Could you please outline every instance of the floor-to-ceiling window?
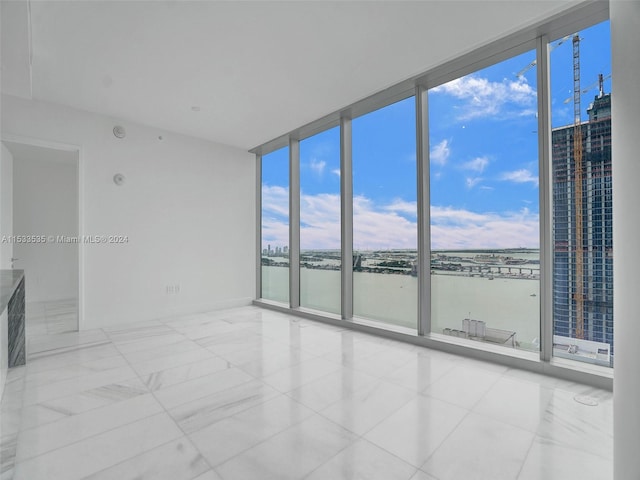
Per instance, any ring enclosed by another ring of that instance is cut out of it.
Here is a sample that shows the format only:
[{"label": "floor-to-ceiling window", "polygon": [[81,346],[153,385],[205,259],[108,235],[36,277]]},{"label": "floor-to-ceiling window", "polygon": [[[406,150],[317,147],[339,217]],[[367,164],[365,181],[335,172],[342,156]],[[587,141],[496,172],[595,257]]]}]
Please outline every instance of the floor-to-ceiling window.
[{"label": "floor-to-ceiling window", "polygon": [[611,137],[611,71],[609,22],[605,22],[552,42],[550,56],[552,143],[553,241],[553,355],[606,366],[612,365],[614,349],[613,338],[613,279]]},{"label": "floor-to-ceiling window", "polygon": [[262,239],[261,266],[261,278],[262,298],[285,303],[289,302],[289,149],[285,147],[263,156],[262,157],[262,184],[261,193],[262,197],[261,228]]},{"label": "floor-to-ceiling window", "polygon": [[539,242],[540,236],[536,68],[530,64],[537,57],[533,50],[433,88],[429,92],[431,255],[431,332],[472,339],[482,342],[535,351],[539,349],[540,325],[539,290],[540,266]]},{"label": "floor-to-ceiling window", "polygon": [[337,314],[341,314],[341,234],[340,211],[341,207],[340,192],[340,131],[338,126],[300,141],[300,306]]},{"label": "floor-to-ceiling window", "polygon": [[353,316],[369,318],[404,327],[417,328],[417,287],[416,270],[417,240],[415,98],[411,97],[354,119],[352,125],[353,186]]},{"label": "floor-to-ceiling window", "polygon": [[503,49],[487,48],[392,88],[354,106],[291,133],[291,140],[301,153],[292,156],[300,176],[300,203],[292,202],[292,218],[300,217],[300,255],[291,260],[300,263],[300,277],[289,276],[287,251],[289,201],[286,148],[263,156],[262,297],[287,303],[289,291],[300,294],[300,306],[338,315],[357,324],[362,319],[377,321],[381,328],[407,327],[440,342],[471,345],[497,352],[493,345],[523,351],[513,355],[547,361],[553,356],[609,366],[613,364],[613,274],[609,23],[605,22],[576,32],[554,27],[554,36],[504,41]]}]

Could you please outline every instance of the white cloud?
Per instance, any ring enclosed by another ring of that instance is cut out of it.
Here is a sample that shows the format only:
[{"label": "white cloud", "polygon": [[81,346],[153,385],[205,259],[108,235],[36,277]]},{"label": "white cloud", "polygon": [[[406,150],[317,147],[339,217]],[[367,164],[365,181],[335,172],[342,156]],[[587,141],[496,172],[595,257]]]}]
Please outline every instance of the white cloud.
[{"label": "white cloud", "polygon": [[340,241],[341,223],[340,224],[341,207],[340,194],[324,194],[310,195],[301,193],[300,216],[301,224],[300,233],[301,249],[340,249]]},{"label": "white cloud", "polygon": [[288,222],[279,220],[263,218],[262,227],[263,248],[270,244],[273,249],[278,246],[282,247],[289,245],[289,235]]},{"label": "white cloud", "polygon": [[[354,216],[354,249],[417,248],[417,222],[404,217],[416,217],[416,203],[397,199],[386,205],[377,205],[365,196],[355,196],[353,208]],[[325,194],[309,195],[302,192],[301,197],[301,225],[300,232],[302,249],[340,249],[340,194]],[[271,244],[272,248],[289,244],[288,212],[288,188],[263,185],[263,218],[262,225],[263,245]]]},{"label": "white cloud", "polygon": [[[416,217],[416,203],[397,199],[387,205],[377,205],[365,196],[355,196],[353,209],[354,213],[354,249],[417,248],[417,222],[404,217]],[[340,221],[340,194],[325,194],[309,195],[302,192],[300,212],[301,220],[300,236],[302,249],[339,249],[341,228]],[[288,189],[281,187],[273,187],[264,185],[263,190],[263,218],[262,225],[263,245],[271,244],[272,248],[289,244],[288,213]]]},{"label": "white cloud", "polygon": [[[479,213],[462,208],[431,206],[431,241],[434,249],[441,249],[537,247],[539,243],[539,216],[526,209],[517,212]],[[385,205],[377,205],[370,199],[361,195],[354,197],[354,250],[416,248],[417,242],[416,203],[399,199]],[[309,195],[302,193],[301,198],[301,245],[303,249],[340,249],[340,198],[338,194]],[[263,190],[263,218],[262,222],[263,244],[271,244],[272,248],[289,245],[288,208],[288,189],[281,187],[264,185]]]},{"label": "white cloud", "polygon": [[451,153],[448,140],[444,139],[432,148],[430,154],[430,160],[431,164],[439,165],[442,166],[446,164]]},{"label": "white cloud", "polygon": [[340,169],[334,169],[330,171],[332,172],[331,173],[339,177],[341,176],[341,172]]},{"label": "white cloud", "polygon": [[477,184],[483,180],[483,178],[481,177],[467,177],[465,180],[466,187],[470,189],[477,185]]},{"label": "white cloud", "polygon": [[463,169],[470,170],[482,173],[486,167],[489,163],[489,159],[485,156],[481,157],[477,157],[463,164],[462,167]]},{"label": "white cloud", "polygon": [[539,244],[539,215],[531,212],[525,208],[518,212],[500,212],[478,213],[467,210],[451,207],[431,206],[431,233],[432,249],[459,249],[504,248],[524,247],[537,248]]},{"label": "white cloud", "polygon": [[530,109],[524,109],[517,113],[517,115],[521,117],[525,117],[529,116],[530,117],[532,116],[536,118],[537,120],[537,110],[532,108]]},{"label": "white cloud", "polygon": [[408,202],[401,199],[395,199],[391,204],[383,207],[385,211],[394,212],[407,215],[414,216],[414,218],[417,214],[417,202]]},{"label": "white cloud", "polygon": [[326,166],[326,162],[322,160],[312,159],[309,164],[309,166],[313,171],[319,175],[322,175]]},{"label": "white cloud", "polygon": [[396,200],[390,205],[377,207],[370,199],[363,196],[355,196],[353,204],[353,247],[357,250],[384,249],[417,249],[417,222],[408,220],[394,211],[390,211],[390,207],[394,205],[406,209],[410,203]]},{"label": "white cloud", "polygon": [[501,180],[514,182],[517,183],[531,183],[537,186],[539,184],[539,180],[538,176],[533,174],[530,170],[526,169],[519,169],[519,170],[508,172],[503,172],[500,178]]},{"label": "white cloud", "polygon": [[434,88],[431,92],[447,94],[465,102],[458,118],[460,120],[467,120],[482,117],[489,117],[514,115],[519,116],[532,110],[528,108],[536,102],[536,91],[527,83],[526,78],[522,77],[517,80],[504,79],[500,82],[490,81],[486,78],[469,75],[454,80]]},{"label": "white cloud", "polygon": [[280,186],[272,186],[263,184],[262,189],[262,233],[264,245],[271,244],[272,247],[289,245],[288,219],[289,211],[289,193],[288,188]]},{"label": "white cloud", "polygon": [[283,216],[288,217],[289,213],[289,191],[287,187],[277,186],[270,186],[263,183],[262,190],[262,210],[271,216]]},{"label": "white cloud", "polygon": [[468,210],[455,208],[450,206],[448,207],[434,206],[432,205],[430,210],[432,223],[448,223],[452,224],[475,223],[480,223],[487,217],[483,214],[476,213]]}]

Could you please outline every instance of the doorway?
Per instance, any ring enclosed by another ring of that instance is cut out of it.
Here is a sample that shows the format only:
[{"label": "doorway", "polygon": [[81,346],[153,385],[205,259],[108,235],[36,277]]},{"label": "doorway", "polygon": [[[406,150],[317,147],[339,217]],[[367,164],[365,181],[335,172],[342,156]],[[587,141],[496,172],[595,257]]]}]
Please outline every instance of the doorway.
[{"label": "doorway", "polygon": [[2,141],[13,157],[12,201],[13,233],[12,268],[25,270],[26,310],[26,333],[28,337],[79,331],[79,253],[81,239],[79,235],[79,150],[54,148],[11,141]]}]

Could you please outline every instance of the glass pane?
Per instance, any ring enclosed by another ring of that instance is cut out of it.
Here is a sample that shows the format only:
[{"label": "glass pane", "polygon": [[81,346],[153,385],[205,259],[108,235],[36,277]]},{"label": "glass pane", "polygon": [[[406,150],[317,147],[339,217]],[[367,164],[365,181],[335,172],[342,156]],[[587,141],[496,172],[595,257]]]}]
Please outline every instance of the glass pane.
[{"label": "glass pane", "polygon": [[540,260],[539,245],[539,199],[536,74],[535,52],[531,51],[429,90],[431,229],[431,294],[432,332],[464,338],[495,345],[533,351],[539,351],[540,300],[539,295]]},{"label": "glass pane", "polygon": [[289,237],[289,149],[287,147],[262,156],[262,298],[287,303],[289,302],[289,253],[288,249]]},{"label": "glass pane", "polygon": [[411,97],[353,120],[352,124],[353,190],[354,194],[353,213],[353,301],[354,315],[415,329],[417,325],[417,280],[415,267],[417,256],[417,211],[415,137],[415,99]]},{"label": "glass pane", "polygon": [[613,280],[611,138],[611,90],[610,37],[609,22],[604,22],[565,38],[551,43],[552,149],[553,227],[553,282],[554,356],[607,366],[613,366]]},{"label": "glass pane", "polygon": [[301,185],[300,200],[300,302],[303,307],[339,314],[341,310],[341,236],[340,213],[341,208],[340,191],[340,128],[336,127],[300,141],[300,181]]}]

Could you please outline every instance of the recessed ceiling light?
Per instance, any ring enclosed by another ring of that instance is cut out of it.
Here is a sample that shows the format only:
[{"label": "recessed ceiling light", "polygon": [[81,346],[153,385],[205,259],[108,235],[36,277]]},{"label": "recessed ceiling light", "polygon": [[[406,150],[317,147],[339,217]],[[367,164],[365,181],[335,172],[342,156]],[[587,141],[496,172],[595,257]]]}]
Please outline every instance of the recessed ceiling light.
[{"label": "recessed ceiling light", "polygon": [[197,112],[201,110],[202,109],[198,106],[192,106],[191,109],[192,111]]}]

